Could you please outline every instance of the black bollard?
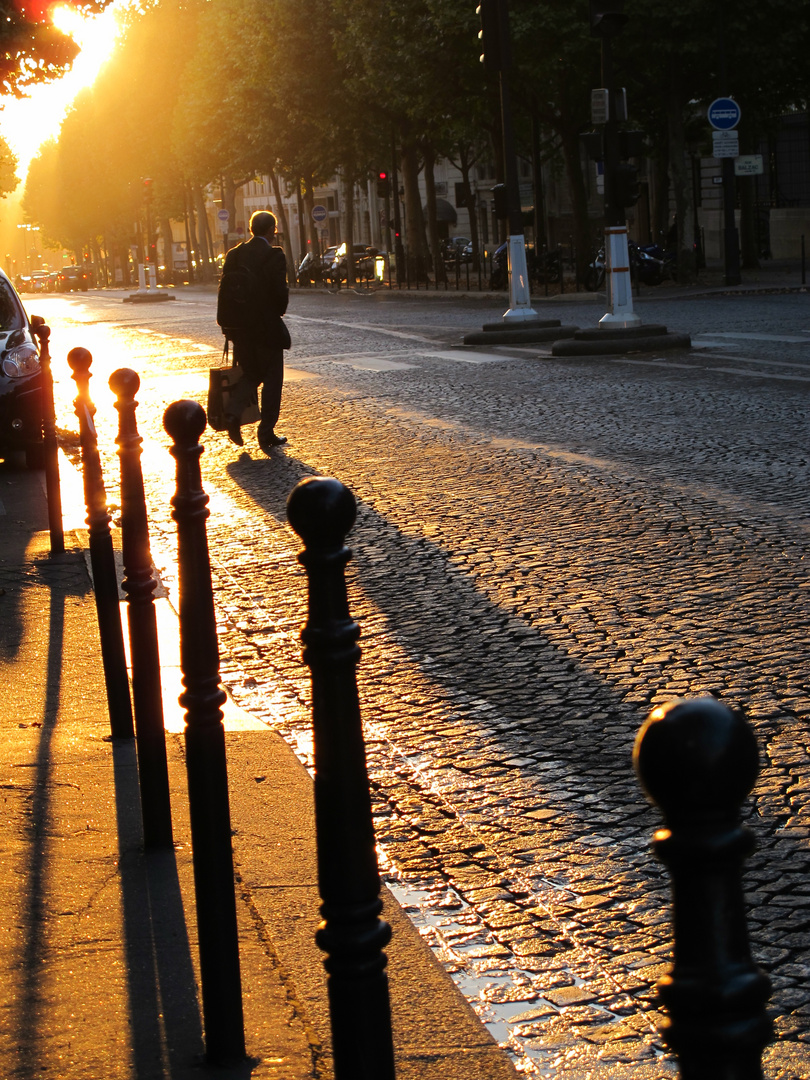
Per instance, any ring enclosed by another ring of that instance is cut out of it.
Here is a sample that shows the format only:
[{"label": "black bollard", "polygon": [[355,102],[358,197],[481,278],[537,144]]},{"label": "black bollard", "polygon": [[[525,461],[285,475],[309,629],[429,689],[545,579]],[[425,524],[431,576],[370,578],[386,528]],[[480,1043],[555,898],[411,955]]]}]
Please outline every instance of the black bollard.
[{"label": "black bollard", "polygon": [[126,596],[132,673],[132,690],[145,848],[170,847],[173,841],[157,625],[153,594],[157,584],[153,574],[143,478],[140,460],[142,439],[137,430],[135,396],[141,383],[135,371],[124,368],[116,370],[108,381],[117,398],[116,405],[119,415],[119,434],[117,440],[121,477],[121,517],[124,576],[122,588]]},{"label": "black bollard", "polygon": [[53,380],[49,347],[50,329],[41,317],[33,316],[31,320],[31,332],[39,341],[39,358],[41,367],[43,447],[48,511],[50,546],[50,555],[56,555],[65,552],[58,456],[58,442],[56,437]]},{"label": "black bollard", "polygon": [[680,1059],[682,1080],[762,1080],[761,1053],[773,1033],[765,1008],[771,982],[751,958],[741,878],[743,860],[755,846],[750,832],[740,824],[740,805],[753,786],[759,768],[755,736],[743,718],[712,698],[671,702],[653,710],[637,736],[633,760],[641,783],[650,799],[662,810],[667,827],[655,832],[654,852],[669,868],[672,881],[674,944],[674,969],[659,981],[657,990],[671,1017],[661,1034]]},{"label": "black bollard", "polygon": [[302,631],[305,661],[311,670],[312,684],[315,773],[314,785],[319,883],[323,921],[316,935],[317,945],[326,953],[335,1080],[391,1080],[395,1075],[392,1032],[384,947],[390,939],[390,926],[378,917],[382,908],[368,780],[356,680],[359,628],[349,615],[344,569],[351,555],[343,540],[355,521],[356,508],[353,494],[336,479],[312,477],[300,481],[288,499],[288,519],[306,546],[298,556],[307,573],[309,586],[308,619]]},{"label": "black bollard", "polygon": [[94,422],[95,409],[89,395],[91,352],[82,348],[73,348],[66,357],[79,392],[74,404],[80,427],[84,491],[89,533],[89,545],[101,647],[112,734],[113,738],[131,738],[134,733],[131,703],[119,603],[117,578],[107,502]]},{"label": "black bollard", "polygon": [[185,741],[202,988],[206,1056],[213,1063],[225,1063],[245,1058],[245,1045],[225,743],[221,706],[227,698],[220,685],[218,644],[206,527],[208,497],[202,489],[199,438],[206,426],[205,411],[194,401],[177,401],[169,406],[164,415],[164,428],[175,443],[169,450],[176,460],[177,490],[171,502],[178,533],[180,648],[184,691],[179,700],[186,711]]}]

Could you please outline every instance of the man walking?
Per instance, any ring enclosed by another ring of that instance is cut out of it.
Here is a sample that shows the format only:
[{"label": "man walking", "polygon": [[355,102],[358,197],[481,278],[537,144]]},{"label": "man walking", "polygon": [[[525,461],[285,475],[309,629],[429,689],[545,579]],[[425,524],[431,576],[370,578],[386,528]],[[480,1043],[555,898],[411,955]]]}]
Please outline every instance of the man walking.
[{"label": "man walking", "polygon": [[239,419],[261,384],[261,417],[257,433],[260,449],[269,454],[272,448],[286,443],[286,438],[275,432],[280,410],[283,381],[283,349],[291,347],[289,333],[282,317],[286,311],[289,297],[285,257],[282,249],[271,244],[276,230],[276,217],[268,211],[256,211],[248,223],[253,238],[229,250],[224,261],[220,297],[226,281],[238,280],[243,295],[238,325],[227,326],[218,313],[224,335],[233,341],[234,361],[243,371],[243,376],[236,385],[232,394],[226,419],[228,437],[237,447],[244,444]]}]

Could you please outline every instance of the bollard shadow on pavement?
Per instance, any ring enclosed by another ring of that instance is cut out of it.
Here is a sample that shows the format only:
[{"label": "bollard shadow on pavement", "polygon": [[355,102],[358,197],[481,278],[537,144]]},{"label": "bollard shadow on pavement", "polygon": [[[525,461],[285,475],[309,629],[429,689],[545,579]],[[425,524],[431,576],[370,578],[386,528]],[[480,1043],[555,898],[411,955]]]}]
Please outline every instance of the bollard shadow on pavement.
[{"label": "bollard shadow on pavement", "polygon": [[135,740],[114,740],[112,746],[116,820],[118,836],[122,915],[134,1077],[156,1077],[155,1062],[165,1062],[167,1078],[185,1075],[185,1070],[202,1063],[204,1051],[201,1017],[175,849],[144,851]]}]

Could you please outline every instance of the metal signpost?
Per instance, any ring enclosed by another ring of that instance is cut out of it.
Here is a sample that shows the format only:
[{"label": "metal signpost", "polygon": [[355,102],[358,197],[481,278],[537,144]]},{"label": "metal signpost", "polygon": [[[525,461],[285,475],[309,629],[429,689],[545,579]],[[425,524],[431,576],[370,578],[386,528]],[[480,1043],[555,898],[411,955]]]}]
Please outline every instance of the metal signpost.
[{"label": "metal signpost", "polygon": [[713,129],[713,156],[722,161],[722,172],[724,207],[724,244],[725,284],[737,286],[741,282],[739,244],[734,209],[734,191],[735,161],[739,156],[739,141],[736,129],[741,117],[741,109],[737,102],[728,97],[719,97],[710,104],[707,111],[707,118]]},{"label": "metal signpost", "polygon": [[229,219],[230,217],[228,209],[222,208],[217,211],[218,226],[223,236],[223,253],[227,253],[227,248],[229,228]]}]

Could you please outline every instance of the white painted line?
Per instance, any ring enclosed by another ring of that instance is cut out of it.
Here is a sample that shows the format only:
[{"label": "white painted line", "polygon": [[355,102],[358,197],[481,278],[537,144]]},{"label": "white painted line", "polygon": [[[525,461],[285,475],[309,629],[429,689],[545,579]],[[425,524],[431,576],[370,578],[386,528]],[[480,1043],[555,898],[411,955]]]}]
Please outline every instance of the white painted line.
[{"label": "white painted line", "polygon": [[414,365],[389,359],[389,354],[380,355],[368,354],[355,354],[353,355],[334,355],[303,358],[296,357],[295,364],[299,366],[305,366],[309,362],[327,362],[348,366],[356,370],[368,370],[378,372],[413,369]]},{"label": "white painted line", "polygon": [[394,330],[373,324],[351,323],[335,319],[323,319],[290,314],[289,318],[291,322],[297,321],[336,326],[350,329],[355,331],[362,330],[407,340],[426,342],[432,345],[435,340],[422,335]]},{"label": "white painted line", "polygon": [[494,362],[502,362],[516,359],[508,355],[479,352],[459,349],[451,351],[442,351],[418,353],[417,355],[433,358],[473,364],[480,364]]},{"label": "white painted line", "polygon": [[785,335],[776,335],[752,332],[703,332],[703,337],[717,337],[743,340],[762,341],[768,341],[782,343],[796,343],[807,344],[807,338]]},{"label": "white painted line", "polygon": [[772,372],[758,372],[750,369],[718,368],[708,368],[707,370],[756,377],[766,379],[778,379],[792,381],[799,381],[810,382],[810,375],[806,376],[783,374]]}]

